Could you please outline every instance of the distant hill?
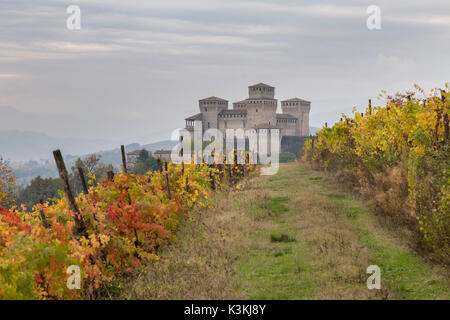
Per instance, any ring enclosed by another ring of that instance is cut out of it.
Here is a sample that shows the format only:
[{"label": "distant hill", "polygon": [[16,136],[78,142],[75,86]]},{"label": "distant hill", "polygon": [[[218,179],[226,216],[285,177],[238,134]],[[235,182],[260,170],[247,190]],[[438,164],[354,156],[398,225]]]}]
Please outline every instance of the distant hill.
[{"label": "distant hill", "polygon": [[104,149],[113,148],[114,142],[96,139],[62,138],[52,137],[43,133],[32,131],[6,130],[0,130],[0,154],[3,158],[8,159],[14,162],[47,159],[52,159],[52,151],[59,148],[65,154],[84,154],[96,152],[101,148]]},{"label": "distant hill", "polygon": [[[144,145],[141,145],[137,143],[133,143],[125,146],[126,153],[131,152],[137,150],[145,149],[153,152],[162,149],[167,150],[171,150],[178,142],[176,141],[167,140]],[[101,156],[101,161],[107,164],[111,164],[115,167],[119,169],[122,164],[121,153],[120,147],[113,149],[99,152],[95,152],[96,155]],[[91,155],[87,154],[88,155],[76,156],[76,158],[80,157],[82,158]]]},{"label": "distant hill", "polygon": [[158,142],[150,144],[148,144],[141,147],[145,149],[153,152],[155,151],[158,150],[170,150],[178,144],[178,141],[169,140],[165,140],[163,141]]},{"label": "distant hill", "polygon": [[[58,173],[53,159],[48,157],[52,157],[52,150],[59,147],[63,151],[64,149],[55,144],[50,147],[47,146],[45,153],[39,149],[47,158],[48,159],[22,161],[18,162],[13,162],[12,166],[17,179],[18,183],[25,184],[30,182],[34,178],[38,176],[45,177],[56,177]],[[96,154],[97,156],[101,156],[101,162],[112,165],[119,170],[122,164],[120,147],[102,151],[95,151],[91,153],[85,153],[77,155],[65,153],[64,152],[66,165],[69,170],[78,158],[84,158],[92,154]],[[125,146],[126,151],[127,153],[136,150],[145,149],[153,152],[162,149],[171,150],[178,142],[176,141],[167,140],[145,145],[141,145],[138,143],[133,143]],[[27,134],[21,136],[26,138],[30,136]],[[42,139],[51,138],[44,135],[46,137],[39,137]],[[4,149],[2,143],[2,153]],[[23,153],[24,157],[27,153]],[[69,150],[66,147],[65,150]]]}]

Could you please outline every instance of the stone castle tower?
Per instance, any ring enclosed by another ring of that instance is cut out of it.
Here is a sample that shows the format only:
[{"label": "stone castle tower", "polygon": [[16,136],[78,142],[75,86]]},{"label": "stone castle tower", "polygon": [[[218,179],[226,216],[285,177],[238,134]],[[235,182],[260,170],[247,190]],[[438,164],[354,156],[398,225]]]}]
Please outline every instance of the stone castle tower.
[{"label": "stone castle tower", "polygon": [[298,119],[295,131],[295,136],[305,136],[309,135],[309,122],[310,102],[299,98],[294,98],[282,101],[281,104],[282,114],[288,114],[293,116]]},{"label": "stone castle tower", "polygon": [[228,109],[228,101],[223,99],[212,96],[213,97],[206,98],[199,101],[199,108],[202,115],[202,124],[204,129],[213,128],[218,128],[218,114],[222,111]]},{"label": "stone castle tower", "polygon": [[277,101],[274,97],[275,92],[275,88],[262,83],[249,87],[249,97],[246,101],[247,119],[247,125],[251,128],[256,126],[260,124],[266,124],[270,126],[276,126],[276,117]]}]

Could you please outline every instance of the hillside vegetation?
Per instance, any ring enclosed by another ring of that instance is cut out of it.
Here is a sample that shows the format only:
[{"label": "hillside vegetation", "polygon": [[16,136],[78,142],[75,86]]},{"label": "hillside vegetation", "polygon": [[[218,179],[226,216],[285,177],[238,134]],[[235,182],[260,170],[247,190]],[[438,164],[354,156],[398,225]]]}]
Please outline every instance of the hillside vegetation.
[{"label": "hillside vegetation", "polygon": [[303,158],[317,168],[332,174],[341,182],[345,182],[375,205],[379,212],[383,213],[393,225],[402,226],[407,224],[417,235],[419,249],[426,250],[433,258],[450,264],[450,135],[449,131],[450,97],[447,85],[445,90],[434,90],[426,97],[420,88],[416,88],[424,98],[416,98],[414,93],[389,97],[386,106],[368,107],[365,113],[354,113],[353,117],[344,117],[331,128],[326,127],[319,131],[316,138],[307,141]]},{"label": "hillside vegetation", "polygon": [[[175,232],[188,216],[188,212],[195,206],[205,206],[212,189],[220,184],[218,169],[200,165],[175,166],[171,164],[164,169],[144,175],[118,174],[111,180],[104,180],[89,189],[87,193],[78,195],[75,204],[69,203],[63,195],[50,203],[38,204],[30,211],[14,207],[11,211],[0,208],[0,299],[61,299],[100,298],[118,290],[121,286],[121,280],[146,266],[151,262],[159,259],[158,253],[163,248],[176,241]],[[65,284],[70,275],[65,272],[69,266],[78,266],[81,271],[81,286],[76,291]],[[233,180],[240,175],[235,167],[231,175]],[[90,175],[89,185],[94,185],[95,176]]]}]

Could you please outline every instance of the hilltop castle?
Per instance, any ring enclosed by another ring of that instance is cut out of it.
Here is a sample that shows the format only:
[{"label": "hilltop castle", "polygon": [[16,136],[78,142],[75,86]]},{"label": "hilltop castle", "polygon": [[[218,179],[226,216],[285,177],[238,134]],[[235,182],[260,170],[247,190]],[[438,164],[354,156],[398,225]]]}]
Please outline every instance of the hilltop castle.
[{"label": "hilltop castle", "polygon": [[259,83],[248,87],[249,93],[249,98],[233,103],[233,109],[228,109],[228,101],[214,96],[199,100],[199,105],[200,113],[186,118],[186,129],[190,131],[194,131],[194,125],[196,121],[202,121],[203,132],[210,128],[217,128],[225,135],[225,130],[228,129],[276,129],[280,130],[280,137],[303,137],[309,135],[309,115],[311,102],[298,98],[294,98],[281,101],[281,107],[282,113],[276,113],[278,104],[278,100],[274,98],[276,88],[263,83]]}]

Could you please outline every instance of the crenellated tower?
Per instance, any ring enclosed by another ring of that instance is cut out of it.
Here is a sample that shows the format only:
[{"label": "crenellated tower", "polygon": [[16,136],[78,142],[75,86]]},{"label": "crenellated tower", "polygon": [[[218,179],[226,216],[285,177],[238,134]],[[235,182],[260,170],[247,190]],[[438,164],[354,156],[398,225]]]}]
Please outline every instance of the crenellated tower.
[{"label": "crenellated tower", "polygon": [[298,98],[293,98],[287,100],[281,101],[281,105],[282,113],[291,115],[297,118],[297,126],[295,135],[300,136],[309,136],[309,117],[311,102]]},{"label": "crenellated tower", "polygon": [[228,110],[228,101],[214,96],[199,100],[199,106],[202,117],[203,132],[210,128],[218,128],[218,114],[223,110]]},{"label": "crenellated tower", "polygon": [[248,127],[253,127],[260,124],[266,124],[274,126],[277,124],[276,119],[277,99],[274,99],[275,92],[275,88],[264,83],[261,83],[248,87],[249,91],[249,97],[246,101],[247,117]]}]

